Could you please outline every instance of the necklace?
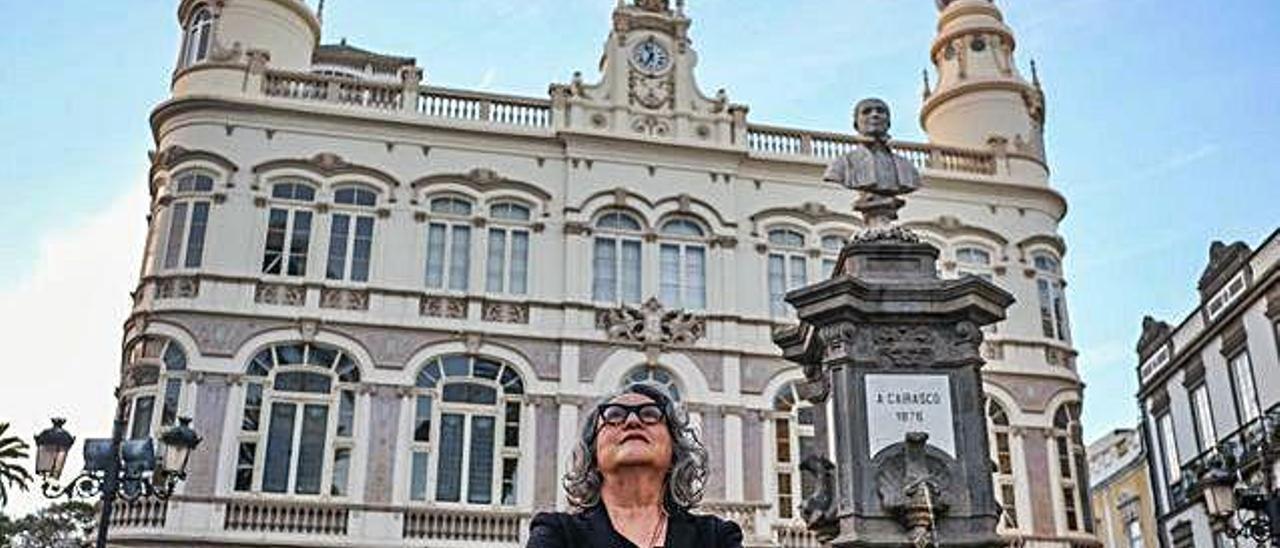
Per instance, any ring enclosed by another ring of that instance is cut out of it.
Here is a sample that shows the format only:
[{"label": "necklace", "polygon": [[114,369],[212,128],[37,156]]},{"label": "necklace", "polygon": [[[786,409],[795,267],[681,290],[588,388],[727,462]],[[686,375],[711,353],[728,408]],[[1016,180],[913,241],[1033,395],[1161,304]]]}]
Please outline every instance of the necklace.
[{"label": "necklace", "polygon": [[652,532],[648,543],[647,544],[647,548],[654,548],[659,545],[657,543],[661,533],[665,532],[666,520],[667,515],[664,508],[660,508],[659,518]]}]

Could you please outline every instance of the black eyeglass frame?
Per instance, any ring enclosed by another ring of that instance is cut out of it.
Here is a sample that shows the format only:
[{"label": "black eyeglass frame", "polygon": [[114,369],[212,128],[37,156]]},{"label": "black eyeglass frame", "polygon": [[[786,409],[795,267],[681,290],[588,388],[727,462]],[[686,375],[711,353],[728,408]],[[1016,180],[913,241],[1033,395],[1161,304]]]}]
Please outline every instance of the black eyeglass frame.
[{"label": "black eyeglass frame", "polygon": [[[626,423],[632,415],[635,415],[640,422],[647,425],[659,424],[665,421],[666,417],[666,412],[662,405],[652,402],[642,403],[644,404],[631,405],[616,403],[608,403],[600,404],[597,408],[597,412],[601,425],[619,426]],[[609,421],[606,417],[606,413],[609,408],[617,408],[624,409],[626,412],[622,419],[615,422]],[[657,410],[659,414],[656,419],[651,422],[647,421],[641,413],[642,410],[651,407]]]}]

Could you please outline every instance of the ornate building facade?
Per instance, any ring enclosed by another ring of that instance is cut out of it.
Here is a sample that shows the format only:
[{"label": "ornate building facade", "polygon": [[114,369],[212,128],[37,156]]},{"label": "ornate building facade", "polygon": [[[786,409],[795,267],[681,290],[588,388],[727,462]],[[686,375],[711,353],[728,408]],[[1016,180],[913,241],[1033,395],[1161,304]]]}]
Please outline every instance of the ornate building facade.
[{"label": "ornate building facade", "polygon": [[1211,244],[1208,263],[1198,282],[1200,304],[1175,326],[1146,316],[1137,349],[1141,420],[1149,456],[1150,482],[1155,495],[1158,530],[1163,546],[1256,546],[1245,536],[1233,542],[1224,533],[1227,525],[1239,529],[1240,521],[1207,514],[1202,481],[1209,470],[1222,467],[1239,479],[1242,487],[1274,489],[1277,465],[1268,454],[1274,451],[1276,421],[1280,419],[1280,229],[1254,249],[1243,242]]},{"label": "ornate building facade", "polygon": [[[738,520],[752,545],[815,546],[795,515],[808,486],[797,465],[814,444],[816,413],[794,393],[802,373],[780,358],[771,330],[793,321],[784,292],[828,277],[841,246],[862,227],[847,190],[820,181],[825,164],[857,143],[855,136],[758,125],[723,91],[705,94],[694,82],[695,54],[682,1],[641,0],[618,2],[598,75],[553,85],[544,99],[472,92],[428,85],[414,59],[371,53],[346,44],[322,45],[316,12],[299,0],[181,0],[177,16],[184,38],[170,97],[153,111],[152,211],[146,257],[126,331],[122,376],[132,407],[131,435],[145,436],[187,414],[205,439],[180,494],[166,504],[121,505],[113,537],[127,545],[244,545],[409,546],[518,545],[532,511],[565,506],[559,483],[586,404],[629,379],[649,379],[669,385],[689,407],[713,458],[704,509]],[[1008,319],[991,329],[983,346],[996,490],[1005,509],[1001,532],[1029,547],[1093,543],[1079,415],[1081,393],[1065,300],[1061,222],[1067,202],[1050,184],[1043,143],[1044,103],[1038,80],[1026,81],[1014,61],[1014,35],[991,0],[940,0],[938,35],[930,50],[938,76],[919,113],[930,142],[893,144],[922,171],[927,185],[903,211],[903,221],[941,249],[944,276],[985,276],[1018,297]]]},{"label": "ornate building facade", "polygon": [[1159,545],[1155,515],[1155,507],[1149,481],[1146,452],[1139,431],[1131,429],[1117,429],[1090,444],[1087,450],[1089,460],[1090,486],[1090,500],[1095,521],[1095,530],[1105,546],[1117,548],[1145,548]]}]

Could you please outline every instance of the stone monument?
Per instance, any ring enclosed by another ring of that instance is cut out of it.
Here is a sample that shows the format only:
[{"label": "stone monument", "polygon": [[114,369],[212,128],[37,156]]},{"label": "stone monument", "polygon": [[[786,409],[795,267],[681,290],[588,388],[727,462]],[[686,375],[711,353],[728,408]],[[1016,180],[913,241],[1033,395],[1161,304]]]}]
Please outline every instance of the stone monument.
[{"label": "stone monument", "polygon": [[971,276],[953,280],[939,280],[936,269],[938,250],[894,223],[906,195],[920,187],[920,175],[908,161],[894,155],[888,145],[889,110],[882,100],[862,100],[855,110],[857,130],[871,140],[832,163],[824,178],[861,192],[855,205],[869,228],[844,248],[832,279],[788,292],[786,300],[796,308],[800,324],[774,334],[787,359],[803,365],[806,377],[800,395],[821,406],[830,398],[835,422],[829,425],[820,412],[817,439],[826,440],[826,428],[833,428],[835,464],[824,458],[828,449],[819,442],[818,454],[804,457],[803,471],[813,474],[817,491],[804,502],[802,514],[821,539],[836,547],[964,546],[971,547],[1001,546],[995,531],[1000,510],[993,493],[981,377],[981,327],[1003,319],[1014,297],[986,280]]}]

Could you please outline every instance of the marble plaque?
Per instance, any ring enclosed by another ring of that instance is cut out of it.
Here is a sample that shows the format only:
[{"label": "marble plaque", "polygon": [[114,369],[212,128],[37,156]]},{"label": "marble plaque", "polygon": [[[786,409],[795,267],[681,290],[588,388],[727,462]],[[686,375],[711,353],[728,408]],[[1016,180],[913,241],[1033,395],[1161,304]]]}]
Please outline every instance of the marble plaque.
[{"label": "marble plaque", "polygon": [[867,423],[867,432],[870,452],[872,456],[890,445],[904,441],[906,433],[923,432],[929,435],[928,443],[955,458],[955,436],[949,378],[945,375],[903,374],[872,374],[865,376]]}]

